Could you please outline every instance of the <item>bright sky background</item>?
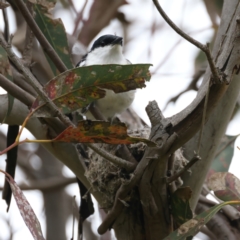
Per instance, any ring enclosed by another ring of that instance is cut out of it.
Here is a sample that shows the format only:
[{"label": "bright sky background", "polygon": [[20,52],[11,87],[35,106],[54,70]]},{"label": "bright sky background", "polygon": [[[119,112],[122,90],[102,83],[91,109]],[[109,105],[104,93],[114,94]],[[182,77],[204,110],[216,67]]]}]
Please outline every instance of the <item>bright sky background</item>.
[{"label": "bright sky background", "polygon": [[[146,88],[138,91],[133,106],[137,113],[147,122],[149,121],[145,112],[145,108],[149,101],[156,100],[162,110],[168,99],[175,95],[185,88],[190,81],[194,70],[192,64],[198,51],[198,48],[183,40],[168,57],[168,52],[181,38],[168,26],[164,23],[150,0],[128,0],[129,4],[122,7],[121,9],[126,15],[129,21],[135,21],[130,30],[131,34],[129,37],[134,39],[124,49],[126,57],[133,63],[153,63],[153,72],[160,62],[167,56],[166,60],[156,74],[152,76],[151,82],[147,84]],[[162,0],[161,3],[166,12],[172,20],[186,32],[201,42],[205,43],[210,40],[213,33],[211,27],[211,23],[201,0]],[[0,201],[0,224],[1,228],[0,235],[0,240],[6,240],[10,237],[7,235],[9,226],[1,219],[8,219],[15,233],[13,240],[22,239],[29,240],[33,238],[19,215],[14,199],[12,201],[9,213],[5,213],[6,205],[4,201]],[[25,191],[24,193],[39,219],[41,223],[43,232],[45,232],[43,204],[40,191]],[[175,104],[170,104],[164,113],[166,117],[173,115],[185,108],[193,99],[197,93],[193,91],[182,95]],[[68,14],[63,10],[57,12],[56,17],[61,17],[68,33],[72,33],[73,27],[71,21],[75,14]],[[109,26],[102,31],[99,35],[110,34],[122,35],[118,21],[112,21]],[[235,135],[240,132],[239,116],[233,121],[232,121],[227,131],[228,134]],[[237,149],[230,171],[239,177],[239,152]],[[158,24],[164,24],[160,32],[156,32],[154,36],[151,35],[149,30],[154,20]],[[71,194],[76,191],[75,185],[70,185],[65,189]],[[16,179],[17,182],[21,182],[22,173],[17,168]],[[1,156],[0,166],[1,170],[5,168],[5,156]],[[78,10],[81,9],[83,1],[73,0]],[[71,229],[71,223],[69,220],[69,228],[67,229],[68,239],[70,239]],[[0,29],[3,29],[3,20],[0,12]],[[73,174],[65,167],[64,173],[69,176]],[[9,26],[12,34],[15,30],[15,25]],[[1,173],[0,178],[0,184],[2,185],[4,177]],[[12,10],[8,9],[10,19]],[[151,51],[149,55],[149,42],[151,45]],[[0,130],[6,131],[3,125]],[[92,1],[89,0],[88,10]],[[87,11],[84,17],[87,18]],[[137,8],[137,12],[132,10]]]}]

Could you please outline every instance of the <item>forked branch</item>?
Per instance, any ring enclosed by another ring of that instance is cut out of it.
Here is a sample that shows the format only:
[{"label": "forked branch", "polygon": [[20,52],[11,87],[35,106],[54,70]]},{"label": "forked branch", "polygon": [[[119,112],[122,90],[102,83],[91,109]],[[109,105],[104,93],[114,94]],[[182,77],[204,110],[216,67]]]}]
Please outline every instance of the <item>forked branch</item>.
[{"label": "forked branch", "polygon": [[209,45],[208,44],[204,45],[190,36],[184,32],[178,27],[176,25],[167,15],[162,8],[159,3],[158,0],[153,0],[154,3],[156,7],[160,14],[164,19],[172,28],[174,30],[181,36],[188,41],[194,45],[198,48],[202,50],[206,55],[208,61],[212,74],[215,81],[218,81],[220,78],[218,71],[214,63],[211,53],[209,49]]}]

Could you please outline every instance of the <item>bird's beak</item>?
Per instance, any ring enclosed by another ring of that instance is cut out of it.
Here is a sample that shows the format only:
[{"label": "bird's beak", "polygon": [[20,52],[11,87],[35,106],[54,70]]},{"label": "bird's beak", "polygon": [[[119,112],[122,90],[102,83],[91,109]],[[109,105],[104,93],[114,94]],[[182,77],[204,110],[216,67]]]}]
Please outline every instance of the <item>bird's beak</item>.
[{"label": "bird's beak", "polygon": [[116,45],[117,44],[122,45],[123,41],[123,38],[121,37],[116,36],[115,40],[112,42],[112,45]]}]

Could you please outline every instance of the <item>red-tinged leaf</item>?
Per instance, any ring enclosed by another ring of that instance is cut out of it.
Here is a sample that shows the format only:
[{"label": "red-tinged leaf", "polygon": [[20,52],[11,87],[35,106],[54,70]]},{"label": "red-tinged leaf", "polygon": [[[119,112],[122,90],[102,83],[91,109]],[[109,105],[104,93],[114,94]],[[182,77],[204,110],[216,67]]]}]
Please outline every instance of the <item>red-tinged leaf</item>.
[{"label": "red-tinged leaf", "polygon": [[175,229],[177,228],[184,223],[189,220],[192,219],[193,215],[192,211],[190,207],[189,201],[191,197],[192,193],[192,190],[189,188],[191,187],[184,187],[177,189],[171,196],[171,205],[172,213],[174,221]]},{"label": "red-tinged leaf", "polygon": [[195,236],[208,221],[223,207],[223,206],[231,204],[230,205],[240,204],[240,201],[231,201],[227,202],[224,202],[211,208],[206,211],[205,211],[194,218],[188,221],[182,225],[176,230],[170,234],[170,235],[163,239],[164,240],[184,240],[188,237],[193,236]]},{"label": "red-tinged leaf", "polygon": [[127,135],[127,128],[124,123],[112,124],[108,122],[100,121],[92,121],[89,120],[85,121],[80,121],[77,127],[70,126],[54,139],[54,141],[65,142],[71,142],[76,143],[80,142],[91,143],[97,143],[120,144],[131,144],[139,142],[143,142],[152,147],[157,146],[154,142],[141,138],[131,137]]},{"label": "red-tinged leaf", "polygon": [[[220,199],[224,201],[240,200],[240,180],[232,174],[230,173],[226,173],[218,172],[220,173],[216,173],[211,176],[208,181],[208,187],[212,190],[213,190],[215,195]],[[239,211],[240,211],[240,205],[235,205],[237,206],[233,206]]]},{"label": "red-tinged leaf", "polygon": [[[105,91],[102,89],[110,89],[117,93],[133,90],[145,87],[145,80],[149,81],[150,77],[149,68],[151,64],[115,65],[97,65],[75,68],[65,72],[52,79],[52,80],[45,85],[44,89],[48,96],[59,108],[62,112],[66,114],[86,106],[90,103],[97,99],[105,97]],[[33,109],[37,108],[45,103],[38,97],[33,105]],[[33,116],[42,116],[40,112],[37,111]]]},{"label": "red-tinged leaf", "polygon": [[43,236],[40,224],[34,212],[26,198],[14,180],[10,175],[3,171],[0,172],[3,172],[6,176],[6,178],[8,182],[9,183],[14,197],[18,206],[20,212],[25,223],[33,236],[34,239],[37,240],[45,240],[45,238]]}]

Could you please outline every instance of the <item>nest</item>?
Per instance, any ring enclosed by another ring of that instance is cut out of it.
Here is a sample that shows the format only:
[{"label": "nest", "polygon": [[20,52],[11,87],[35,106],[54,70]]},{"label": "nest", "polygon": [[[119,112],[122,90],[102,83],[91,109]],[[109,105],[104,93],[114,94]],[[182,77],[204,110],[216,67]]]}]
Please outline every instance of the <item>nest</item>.
[{"label": "nest", "polygon": [[[111,208],[114,202],[114,199],[117,191],[124,180],[124,175],[122,172],[121,168],[120,168],[106,160],[102,157],[100,156],[90,149],[89,148],[88,153],[90,161],[89,164],[88,169],[85,173],[85,175],[91,183],[93,188],[94,189],[102,193],[104,197],[104,201],[101,206],[105,209],[107,209]],[[104,148],[105,151],[109,152],[114,155],[117,149],[117,145],[101,144],[95,144],[100,148]]]}]

